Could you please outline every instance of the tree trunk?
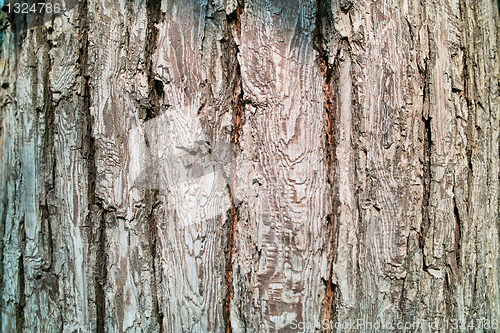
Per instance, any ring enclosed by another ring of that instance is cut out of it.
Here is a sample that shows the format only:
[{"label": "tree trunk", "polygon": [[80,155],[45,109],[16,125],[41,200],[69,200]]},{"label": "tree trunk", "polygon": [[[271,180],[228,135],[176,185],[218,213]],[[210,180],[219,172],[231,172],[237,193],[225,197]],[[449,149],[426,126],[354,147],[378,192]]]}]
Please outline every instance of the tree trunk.
[{"label": "tree trunk", "polygon": [[499,142],[500,110],[500,18],[495,0],[330,0],[249,1],[237,0],[60,0],[63,10],[58,14],[3,15],[0,67],[1,78],[0,177],[0,292],[2,300],[1,332],[253,332],[336,331],[453,332],[461,325],[469,331],[496,331],[500,317]]}]

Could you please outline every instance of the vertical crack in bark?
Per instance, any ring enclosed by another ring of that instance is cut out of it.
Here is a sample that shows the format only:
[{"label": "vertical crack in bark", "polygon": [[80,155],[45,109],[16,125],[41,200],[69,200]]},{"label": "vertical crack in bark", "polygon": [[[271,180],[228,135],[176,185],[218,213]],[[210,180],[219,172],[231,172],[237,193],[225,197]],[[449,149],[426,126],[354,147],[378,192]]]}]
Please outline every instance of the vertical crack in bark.
[{"label": "vertical crack in bark", "polygon": [[[423,117],[424,127],[423,157],[423,189],[422,212],[422,220],[420,236],[420,246],[424,252],[425,240],[430,227],[429,204],[431,180],[431,146],[432,142],[431,133],[431,120],[428,116],[427,118]],[[425,254],[423,251],[423,269],[426,270],[427,266],[425,258],[426,258]],[[426,95],[424,92],[424,96]]]},{"label": "vertical crack in bark", "polygon": [[234,292],[233,283],[233,260],[236,244],[236,231],[239,213],[239,207],[236,202],[235,193],[230,189],[236,189],[237,174],[236,171],[236,163],[240,147],[240,137],[241,125],[243,114],[243,91],[241,69],[238,59],[239,48],[231,32],[232,29],[235,29],[239,40],[241,40],[241,24],[240,17],[243,6],[243,1],[238,1],[236,10],[231,14],[226,16],[228,27],[228,32],[231,37],[231,41],[234,47],[235,52],[234,57],[235,61],[234,66],[236,72],[236,76],[239,81],[235,88],[235,99],[233,107],[233,126],[231,134],[232,152],[232,169],[230,182],[232,186],[228,186],[230,194],[231,204],[227,234],[226,263],[226,274],[225,278],[226,290],[224,309],[225,333],[232,332],[230,317],[230,307]]},{"label": "vertical crack in bark", "polygon": [[24,309],[26,304],[25,287],[25,277],[24,256],[24,252],[26,240],[26,235],[24,227],[24,217],[20,222],[18,233],[18,237],[20,246],[21,254],[18,260],[18,269],[17,280],[18,288],[17,303],[14,304],[16,333],[20,333],[24,332]]},{"label": "vertical crack in bark", "polygon": [[96,197],[95,192],[96,184],[97,169],[95,161],[95,145],[93,133],[93,124],[90,106],[90,77],[88,71],[88,46],[89,42],[88,33],[87,0],[85,0],[80,3],[79,12],[80,16],[79,21],[79,29],[81,38],[79,48],[79,56],[78,63],[80,67],[79,73],[79,77],[81,88],[80,92],[83,104],[83,113],[84,127],[82,132],[83,138],[83,153],[88,165],[88,195],[89,205],[93,205],[96,204]]},{"label": "vertical crack in bark", "polygon": [[332,27],[333,19],[329,2],[324,0],[317,0],[316,5],[316,18],[314,34],[314,46],[318,54],[319,67],[324,77],[325,106],[326,132],[326,153],[328,180],[332,188],[332,212],[327,216],[328,244],[326,248],[331,252],[328,255],[329,259],[328,266],[329,275],[328,280],[323,280],[325,287],[325,293],[323,301],[322,317],[322,321],[335,322],[337,316],[336,301],[338,290],[337,285],[333,283],[333,265],[336,259],[337,253],[338,224],[337,221],[338,217],[337,213],[338,207],[338,187],[336,183],[336,171],[338,162],[336,156],[337,137],[334,125],[336,122],[336,113],[338,100],[337,91],[337,84],[339,77],[338,64],[332,65],[330,62],[328,51],[324,44],[326,34],[333,34]]},{"label": "vertical crack in bark", "polygon": [[[472,89],[469,85],[469,79],[470,79],[468,63],[469,55],[468,46],[470,42],[467,33],[464,33],[461,48],[463,52],[462,62],[463,60],[463,71],[462,76],[463,82],[464,96],[467,107],[466,131],[465,131],[467,143],[466,148],[466,155],[468,166],[468,178],[467,180],[469,188],[466,206],[467,212],[467,218],[470,218],[471,209],[470,204],[472,201],[472,192],[470,188],[473,179],[472,150],[473,149],[472,144],[473,140],[472,135],[474,118],[472,112],[473,108],[473,104],[469,95]],[[460,14],[461,18],[464,23],[464,31],[469,30],[466,6],[465,1],[460,3]]]},{"label": "vertical crack in bark", "polygon": [[422,177],[423,189],[422,212],[422,220],[420,238],[420,246],[422,250],[422,267],[425,272],[429,268],[427,263],[432,264],[432,258],[426,261],[425,243],[428,232],[431,225],[431,217],[429,212],[432,178],[432,126],[431,122],[432,118],[430,114],[431,110],[431,96],[435,92],[430,90],[433,77],[431,71],[436,65],[437,53],[437,46],[433,31],[430,26],[427,26],[428,44],[428,59],[425,60],[425,66],[421,73],[424,79],[423,100],[422,120],[424,124],[423,153],[423,173]]},{"label": "vertical crack in bark", "polygon": [[146,0],[147,12],[147,37],[145,54],[145,58],[148,82],[149,104],[146,109],[145,115],[143,117],[145,122],[159,115],[161,110],[160,106],[160,102],[163,97],[164,91],[162,81],[155,79],[153,68],[153,55],[157,48],[158,34],[158,29],[156,26],[160,21],[162,17],[161,4],[161,0]]},{"label": "vertical crack in bark", "polygon": [[455,251],[456,263],[459,268],[460,266],[460,255],[462,231],[461,230],[460,217],[459,212],[456,201],[456,200],[455,196],[453,199],[454,207],[455,228]]},{"label": "vertical crack in bark", "polygon": [[151,288],[152,297],[153,305],[153,310],[156,318],[160,333],[164,333],[163,320],[164,316],[160,309],[159,303],[158,296],[156,259],[157,255],[157,226],[155,216],[155,210],[161,202],[158,201],[159,190],[150,190],[148,194],[151,210],[148,216],[148,220],[150,236],[150,246],[152,265],[153,282]]},{"label": "vertical crack in bark", "polygon": [[[422,164],[423,168],[422,181],[423,188],[422,211],[422,221],[420,233],[420,240],[419,244],[422,251],[424,251],[425,239],[430,225],[429,208],[429,204],[431,180],[431,148],[432,144],[431,129],[431,119],[429,115],[429,81],[430,81],[428,69],[428,63],[426,62],[424,71],[423,72],[424,82],[423,97],[423,103],[422,120],[424,124],[423,147],[423,151]],[[423,253],[423,269],[426,270],[425,253]]]},{"label": "vertical crack in bark", "polygon": [[25,287],[24,266],[24,262],[23,255],[21,254],[18,261],[18,294],[19,292],[18,298],[18,302],[15,306],[16,333],[20,333],[24,332],[24,318],[25,296]]},{"label": "vertical crack in bark", "polygon": [[[2,213],[0,217],[0,297],[3,297],[4,293],[4,251],[5,245],[3,240],[5,233],[5,225],[7,218],[8,199],[6,194],[6,190],[12,173],[6,171],[4,158],[6,157],[4,150],[6,145],[4,128],[3,127],[3,122],[4,108],[8,107],[8,103],[6,103],[1,107],[0,120],[0,169],[3,173],[0,177],[0,184],[2,191],[0,206],[2,205],[0,212]],[[5,59],[6,55],[0,45],[0,61],[4,62],[9,65],[7,60]],[[8,81],[7,82],[2,83],[2,89],[7,89],[9,85]],[[0,315],[0,328],[3,327],[3,317],[5,316]],[[0,34],[2,34],[0,37],[3,38],[3,31],[1,31]],[[0,309],[2,309],[1,305]]]},{"label": "vertical crack in bark", "polygon": [[55,186],[56,163],[54,142],[55,140],[55,108],[50,88],[50,73],[52,69],[52,63],[50,57],[50,51],[53,44],[48,40],[42,25],[41,35],[45,44],[47,49],[43,56],[43,64],[42,68],[43,72],[43,90],[44,124],[44,129],[42,141],[42,147],[43,171],[45,191],[44,201],[40,206],[42,218],[42,239],[44,250],[49,254],[42,266],[43,270],[47,272],[52,268],[53,258],[53,245],[52,232],[50,224],[50,213],[48,199],[49,193],[53,191]]},{"label": "vertical crack in bark", "polygon": [[105,313],[106,315],[104,286],[106,279],[106,262],[105,223],[106,213],[96,197],[96,183],[97,173],[95,139],[93,133],[93,121],[91,113],[90,78],[88,66],[89,48],[89,42],[88,1],[84,0],[79,4],[79,27],[80,35],[79,56],[78,63],[80,67],[79,74],[80,85],[81,89],[80,92],[82,100],[83,119],[82,142],[83,155],[87,162],[88,203],[89,207],[89,220],[91,233],[90,242],[91,256],[95,256],[95,260],[93,269],[94,281],[94,295],[96,322],[96,333],[105,333]]},{"label": "vertical crack in bark", "polygon": [[[7,216],[7,201],[5,197],[3,197],[0,203],[3,207],[1,209],[2,213],[0,217],[0,296],[3,300],[4,290],[4,246],[5,224]],[[0,180],[2,181],[1,186],[3,192],[1,196],[4,196],[7,188],[7,183],[8,183],[7,179],[10,178],[10,172],[9,175],[1,175]],[[0,162],[3,164],[0,166],[1,170],[5,170],[3,165],[4,161],[3,160],[4,156],[1,156]],[[0,328],[3,327],[3,317],[4,316],[0,315]],[[1,145],[5,143],[1,142],[3,138],[0,138]],[[1,116],[0,118],[0,124],[2,121]],[[0,305],[0,309],[4,308]]]},{"label": "vertical crack in bark", "polygon": [[[467,236],[463,239],[466,250],[468,246],[469,237],[475,237],[478,231],[473,219],[474,210],[473,209],[473,191],[474,175],[475,169],[473,165],[474,152],[477,148],[476,140],[474,136],[476,125],[476,121],[475,94],[476,88],[474,80],[474,61],[475,57],[474,52],[474,41],[471,33],[474,29],[474,23],[470,27],[469,16],[474,10],[467,7],[472,4],[467,1],[460,1],[460,15],[464,25],[462,45],[463,55],[463,78],[464,94],[467,110],[465,133],[467,145],[465,149],[468,169],[467,182],[468,186],[466,206],[466,211],[465,222],[470,225],[463,225],[469,229],[463,236]],[[466,306],[477,306],[476,304],[481,302],[481,296],[480,285],[478,288],[478,276],[481,270],[475,267],[469,275],[473,275],[463,277],[466,282],[464,286],[469,290],[465,290],[464,296],[470,297],[470,300],[465,299]],[[478,255],[478,247],[469,248],[473,255]],[[468,314],[465,318],[470,319],[472,314]],[[464,261],[469,258],[463,257]]]},{"label": "vertical crack in bark", "polygon": [[[337,253],[336,249],[338,244],[337,242],[338,230],[338,223],[334,222],[334,218],[331,213],[327,218],[327,227],[329,235],[328,238],[331,243],[331,251],[330,258],[328,266],[329,271],[329,275],[328,280],[322,279],[325,286],[325,293],[323,301],[322,318],[322,323],[326,321],[329,322],[335,323],[337,319],[337,311],[336,304],[337,300],[338,286],[333,283],[333,263],[335,262]],[[332,327],[331,325],[328,327]]]},{"label": "vertical crack in bark", "polygon": [[96,274],[95,293],[97,324],[97,333],[105,333],[106,305],[104,286],[106,282],[107,274],[106,247],[106,232],[105,228],[109,212],[103,211],[101,215],[100,223],[97,229],[98,231],[98,235],[97,242],[98,244],[96,256],[96,268],[95,266]]},{"label": "vertical crack in bark", "polygon": [[[161,113],[161,101],[164,95],[164,86],[162,81],[155,79],[153,67],[153,56],[157,48],[158,36],[158,29],[156,26],[160,21],[162,17],[161,4],[161,0],[146,0],[147,12],[147,39],[145,47],[145,58],[148,82],[148,88],[149,100],[144,113],[143,117],[145,122],[156,117]],[[158,191],[153,190],[148,193],[150,204],[149,208],[150,212],[148,217],[151,245],[153,283],[152,288],[153,306],[160,333],[164,332],[163,320],[164,315],[161,309],[158,294],[158,281],[157,277],[159,273],[156,266],[157,236],[157,222],[154,215],[154,211],[158,204]],[[146,143],[149,147],[149,143],[146,137]]]}]

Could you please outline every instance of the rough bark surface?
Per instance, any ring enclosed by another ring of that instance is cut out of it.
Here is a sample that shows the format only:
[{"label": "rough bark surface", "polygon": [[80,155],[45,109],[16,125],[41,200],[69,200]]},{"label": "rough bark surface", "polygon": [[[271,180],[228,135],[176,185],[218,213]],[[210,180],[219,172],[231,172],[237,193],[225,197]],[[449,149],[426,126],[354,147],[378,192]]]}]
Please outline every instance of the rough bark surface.
[{"label": "rough bark surface", "polygon": [[411,332],[397,324],[420,324],[416,332],[453,332],[458,322],[467,331],[496,331],[492,325],[500,319],[499,141],[500,119],[500,11],[495,0],[288,0],[132,0],[63,0],[64,15],[45,17],[35,15],[9,21],[6,15],[1,17],[0,212],[0,328],[2,332],[234,332],[353,331],[352,322],[372,323],[357,330],[375,331],[378,323],[388,331]]}]

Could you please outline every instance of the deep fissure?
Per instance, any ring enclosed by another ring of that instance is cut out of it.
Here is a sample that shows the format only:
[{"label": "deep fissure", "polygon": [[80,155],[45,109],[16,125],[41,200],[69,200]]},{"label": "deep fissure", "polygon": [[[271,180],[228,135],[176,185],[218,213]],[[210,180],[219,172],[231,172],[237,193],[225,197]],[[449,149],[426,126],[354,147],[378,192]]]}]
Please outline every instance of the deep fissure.
[{"label": "deep fissure", "polygon": [[[337,136],[335,127],[336,121],[336,112],[338,100],[337,92],[338,80],[339,80],[338,59],[336,59],[334,64],[330,64],[330,56],[328,50],[325,46],[325,33],[331,33],[333,21],[330,5],[328,1],[321,0],[317,0],[316,5],[316,16],[314,34],[314,47],[318,54],[318,60],[319,68],[323,75],[324,79],[324,108],[326,124],[325,138],[328,181],[332,189],[332,196],[331,201],[332,205],[331,212],[326,218],[328,234],[326,247],[330,252],[328,255],[328,280],[322,279],[325,286],[325,292],[323,300],[322,321],[333,322],[337,321],[337,314],[336,301],[338,290],[337,286],[333,281],[333,265],[336,259],[338,242],[338,218],[337,214],[338,206],[338,187],[336,184],[336,171],[338,162],[336,156]],[[342,47],[344,41],[339,41]]]},{"label": "deep fissure", "polygon": [[223,316],[225,324],[225,332],[228,333],[232,332],[230,317],[230,308],[234,293],[233,282],[233,260],[235,251],[236,235],[236,231],[239,214],[239,207],[236,202],[235,194],[231,189],[236,189],[236,161],[240,146],[240,139],[241,123],[243,115],[243,93],[241,67],[238,60],[238,56],[239,48],[230,30],[235,29],[239,39],[241,39],[241,23],[240,16],[244,5],[242,0],[239,0],[234,12],[226,16],[228,27],[228,35],[231,36],[230,41],[234,49],[234,53],[236,76],[239,82],[235,87],[236,102],[233,106],[233,114],[232,118],[233,127],[231,132],[232,160],[232,166],[231,179],[229,179],[228,189],[230,194],[231,206],[228,216],[226,259],[226,265],[225,280],[226,294],[224,302]]},{"label": "deep fissure", "polygon": [[[153,68],[153,55],[157,48],[158,34],[158,29],[156,26],[162,18],[161,4],[161,0],[147,0],[146,4],[147,8],[147,39],[145,49],[145,58],[148,83],[149,103],[146,107],[144,117],[144,122],[154,118],[161,113],[161,101],[164,95],[164,86],[163,82],[155,78]],[[153,282],[151,288],[152,288],[153,306],[160,333],[164,332],[163,320],[164,316],[163,312],[160,307],[160,303],[158,295],[157,276],[159,273],[156,266],[157,248],[157,228],[158,228],[155,216],[155,209],[158,204],[158,190],[152,190],[146,194],[149,198],[150,211],[148,218],[150,238],[150,246],[152,266]],[[147,137],[145,137],[146,143],[149,147],[149,142]]]},{"label": "deep fissure", "polygon": [[[83,105],[82,110],[82,118],[84,121],[82,131],[83,138],[82,139],[83,156],[87,163],[87,174],[89,215],[87,220],[90,224],[90,253],[95,252],[95,261],[93,269],[94,282],[94,297],[96,321],[96,333],[105,333],[105,322],[106,308],[104,286],[106,280],[105,239],[105,212],[96,195],[96,184],[97,172],[95,139],[93,133],[93,121],[91,111],[91,101],[90,96],[91,92],[90,81],[90,76],[88,72],[89,42],[89,32],[88,1],[85,0],[80,3],[79,10],[79,25],[80,35],[79,56],[78,60],[79,66],[79,79],[81,82],[81,89],[80,93]],[[95,247],[92,243],[97,243]],[[94,211],[98,211],[97,215]],[[99,216],[96,220],[95,216]]]},{"label": "deep fissure", "polygon": [[164,87],[163,82],[155,78],[153,70],[153,57],[155,50],[156,52],[158,37],[158,29],[156,26],[162,18],[161,4],[161,0],[146,0],[147,12],[147,36],[145,54],[145,59],[147,75],[148,85],[149,100],[145,110],[145,114],[143,116],[145,122],[156,117],[161,113],[161,107],[160,102],[164,94]]}]

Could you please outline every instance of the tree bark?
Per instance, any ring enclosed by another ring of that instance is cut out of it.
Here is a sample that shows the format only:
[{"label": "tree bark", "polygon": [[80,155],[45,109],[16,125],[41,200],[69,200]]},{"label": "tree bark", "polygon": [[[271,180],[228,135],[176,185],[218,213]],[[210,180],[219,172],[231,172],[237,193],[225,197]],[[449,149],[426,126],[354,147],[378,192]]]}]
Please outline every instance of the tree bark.
[{"label": "tree bark", "polygon": [[0,164],[0,278],[1,332],[254,332],[335,331],[454,332],[458,325],[469,331],[494,331],[500,317],[499,142],[500,100],[500,23],[498,2],[493,0],[329,0],[250,1],[246,0],[61,0],[62,13],[2,17],[0,67],[1,83]]}]

